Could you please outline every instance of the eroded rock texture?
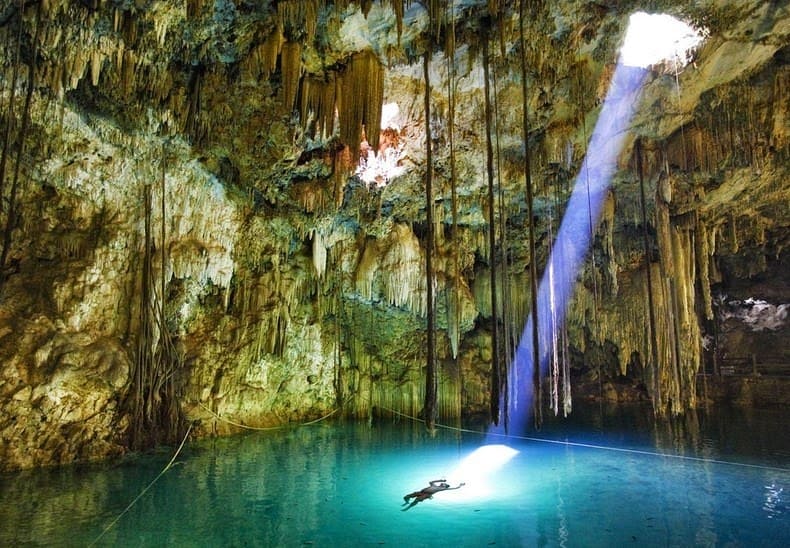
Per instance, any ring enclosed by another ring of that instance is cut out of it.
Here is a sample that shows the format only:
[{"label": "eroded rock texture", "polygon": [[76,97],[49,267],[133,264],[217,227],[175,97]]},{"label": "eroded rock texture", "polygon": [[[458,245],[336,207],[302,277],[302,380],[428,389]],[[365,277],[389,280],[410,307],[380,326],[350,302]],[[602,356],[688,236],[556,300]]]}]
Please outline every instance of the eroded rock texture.
[{"label": "eroded rock texture", "polygon": [[[530,264],[541,273],[608,86],[629,14],[643,7],[639,2],[527,2],[527,81],[536,250],[530,257],[524,167],[518,2],[367,2],[282,0],[278,2],[121,0],[14,2],[0,10],[3,262],[0,317],[0,467],[13,468],[101,458],[138,446],[178,438],[188,421],[201,420],[196,432],[231,432],[237,423],[258,427],[315,419],[339,409],[348,416],[369,417],[373,412],[418,415],[423,405],[426,333],[426,124],[430,124],[434,165],[434,257],[440,416],[451,417],[488,410],[492,361],[491,318],[495,315],[503,342],[498,354],[506,363],[530,311]],[[640,393],[663,411],[678,413],[697,404],[697,373],[737,356],[787,360],[790,121],[790,10],[786,2],[708,0],[689,8],[658,0],[649,3],[707,29],[708,37],[683,70],[670,63],[654,67],[644,88],[590,254],[579,279],[556,355],[578,391],[612,399]],[[482,45],[488,37],[496,200],[493,224],[489,219]],[[764,300],[775,310],[759,334],[726,303],[751,297]],[[423,60],[430,47],[431,120],[425,120]],[[647,210],[642,212],[636,152],[640,148]],[[651,335],[646,279],[650,268],[655,332]],[[399,172],[373,167],[376,150]],[[400,107],[392,120],[381,119],[384,103]],[[492,310],[491,265],[495,265],[497,311]],[[368,160],[370,171],[356,174],[358,159]]]}]

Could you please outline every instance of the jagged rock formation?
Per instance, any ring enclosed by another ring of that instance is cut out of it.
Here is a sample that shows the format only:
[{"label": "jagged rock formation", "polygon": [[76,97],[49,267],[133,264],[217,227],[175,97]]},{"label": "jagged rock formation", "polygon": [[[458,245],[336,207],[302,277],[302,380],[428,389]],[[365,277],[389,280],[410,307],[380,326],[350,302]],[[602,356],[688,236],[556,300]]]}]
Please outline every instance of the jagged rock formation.
[{"label": "jagged rock formation", "polygon": [[[457,0],[448,24],[448,3],[315,1],[62,1],[10,2],[0,13],[0,113],[3,122],[2,215],[4,243],[0,319],[0,467],[14,468],[106,457],[138,443],[165,441],[199,418],[201,433],[234,431],[221,417],[257,427],[315,418],[341,407],[348,416],[396,412],[419,415],[424,397],[426,289],[425,126],[430,122],[434,163],[435,276],[440,416],[487,412],[492,354],[491,256],[498,274],[496,315],[509,342],[519,337],[530,308],[530,263],[542,270],[608,84],[628,17],[640,2],[529,2],[528,46],[531,171],[535,186],[536,256],[530,258],[524,187],[517,2]],[[650,2],[709,29],[689,68],[655,67],[640,101],[592,250],[568,312],[566,357],[580,389],[615,398],[622,383],[637,387],[662,410],[677,413],[697,404],[697,372],[715,356],[768,353],[787,360],[787,260],[790,146],[788,109],[790,10],[786,2],[711,0],[693,8]],[[481,40],[490,35],[496,148],[495,254],[490,250]],[[754,337],[722,320],[723,295],[766,299],[777,308],[771,328]],[[354,175],[358,157],[372,150],[397,156],[401,174],[392,178]],[[424,119],[422,54],[431,47],[432,119]],[[635,139],[642,150],[648,214],[641,217]],[[646,264],[650,267],[656,336],[648,331]],[[381,104],[398,103],[399,115],[382,129]],[[451,150],[449,89],[454,97]],[[648,228],[647,261],[642,236]]]}]

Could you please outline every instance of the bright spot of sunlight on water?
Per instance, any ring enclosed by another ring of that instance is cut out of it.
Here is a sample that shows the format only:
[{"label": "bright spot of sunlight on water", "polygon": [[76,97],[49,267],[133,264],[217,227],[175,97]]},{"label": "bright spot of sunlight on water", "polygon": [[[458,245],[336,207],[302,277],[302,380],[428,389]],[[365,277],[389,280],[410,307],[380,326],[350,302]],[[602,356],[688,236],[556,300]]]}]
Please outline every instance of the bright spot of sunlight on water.
[{"label": "bright spot of sunlight on water", "polygon": [[517,455],[518,451],[506,445],[498,444],[494,445],[484,445],[476,449],[464,458],[447,478],[449,483],[453,486],[464,483],[464,487],[458,493],[453,495],[453,500],[480,500],[485,497],[491,497],[499,491],[496,486],[502,484],[503,477],[497,474],[511,459]]},{"label": "bright spot of sunlight on water", "polygon": [[[547,421],[540,435],[555,439],[553,443],[508,439],[505,445],[485,445],[485,435],[441,430],[431,437],[420,424],[322,425],[187,443],[174,466],[139,499],[96,544],[100,546],[407,546],[592,546],[790,546],[788,443],[782,414],[747,423],[739,413],[701,425],[705,443],[678,446],[678,436],[667,432],[666,442],[656,437],[662,430],[639,429],[633,420],[615,434],[553,426]],[[105,465],[44,470],[0,475],[0,546],[52,545],[87,546],[135,499],[172,457],[171,449]],[[403,496],[438,478],[470,486],[436,495],[403,512]],[[766,454],[739,455],[724,451],[735,443],[742,449],[774,448]],[[674,452],[706,458],[691,460],[646,451]],[[745,466],[712,461],[708,457],[753,463]],[[485,480],[485,489],[477,490],[479,477]],[[586,444],[565,445],[565,438]],[[590,416],[580,406],[579,417]]]}]

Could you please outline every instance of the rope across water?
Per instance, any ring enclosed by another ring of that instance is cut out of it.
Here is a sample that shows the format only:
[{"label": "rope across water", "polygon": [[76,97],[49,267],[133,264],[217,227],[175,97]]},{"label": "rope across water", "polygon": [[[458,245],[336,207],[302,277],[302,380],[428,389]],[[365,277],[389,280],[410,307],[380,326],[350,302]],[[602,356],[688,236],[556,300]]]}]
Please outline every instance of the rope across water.
[{"label": "rope across water", "polygon": [[192,424],[190,424],[185,435],[176,451],[171,459],[168,463],[156,477],[138,494],[116,518],[108,524],[105,528],[88,546],[94,546],[132,507],[172,466],[180,453],[192,429]]},{"label": "rope across water", "polygon": [[[88,546],[94,546],[145,494],[174,464],[191,432],[194,423],[191,423],[185,435],[176,451],[171,459],[168,463],[150,483],[136,496],[117,517],[107,525],[104,529]],[[237,427],[249,430],[262,431],[266,431],[277,430],[297,426],[306,426],[314,424],[324,420],[336,413],[341,407],[336,408],[325,415],[317,419],[295,425],[283,425],[272,427],[253,427],[242,424],[223,417],[214,412],[199,402],[198,405],[207,411],[217,419]]]},{"label": "rope across water", "polygon": [[[652,451],[617,447],[579,442],[566,441],[494,432],[487,432],[443,424],[437,422],[434,427],[460,432],[486,436],[491,436],[567,446],[610,451],[656,457],[670,458],[701,463],[734,466],[786,473],[790,473],[790,469],[781,467],[754,464],[692,456],[663,453]],[[192,429],[191,423],[184,437],[170,461],[161,471],[88,546],[94,546],[173,465],[185,444]],[[315,420],[295,425],[284,425],[273,427],[255,427],[244,425],[221,416],[201,404],[198,405],[210,413],[216,418],[234,426],[250,430],[261,431],[268,431],[282,429],[297,426],[308,426],[327,419],[338,411],[340,407]],[[381,409],[416,422],[425,423],[423,419],[380,405]]]},{"label": "rope across water", "polygon": [[205,410],[218,420],[222,421],[233,426],[254,431],[269,431],[287,428],[291,428],[295,426],[305,426],[317,423],[328,418],[337,412],[341,407],[336,408],[322,417],[308,422],[296,424],[287,424],[270,427],[257,427],[245,425],[223,417],[201,403],[198,401],[198,406]]},{"label": "rope across water", "polygon": [[[657,457],[671,458],[689,461],[742,467],[787,473],[790,473],[790,468],[763,465],[684,455],[664,453],[653,451],[617,447],[595,444],[550,439],[493,432],[485,432],[477,430],[446,425],[437,422],[434,426],[445,429],[486,436],[492,436],[559,445],[611,451]],[[385,407],[381,408],[395,414],[414,421],[424,423],[422,419]]]}]

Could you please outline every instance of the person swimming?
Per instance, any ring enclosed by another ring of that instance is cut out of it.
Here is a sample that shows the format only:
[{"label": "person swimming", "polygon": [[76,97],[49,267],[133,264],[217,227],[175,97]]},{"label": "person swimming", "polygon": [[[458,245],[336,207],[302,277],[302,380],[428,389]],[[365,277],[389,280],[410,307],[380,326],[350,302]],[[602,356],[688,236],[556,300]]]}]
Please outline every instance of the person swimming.
[{"label": "person swimming", "polygon": [[[446,481],[446,479],[438,479],[429,482],[429,486],[417,491],[415,491],[404,496],[404,501],[403,505],[408,505],[403,511],[408,510],[420,502],[421,502],[432,497],[435,493],[447,490],[455,490],[465,485],[465,483],[461,483],[455,487],[451,487]],[[411,501],[411,503],[409,499],[415,499]]]}]

